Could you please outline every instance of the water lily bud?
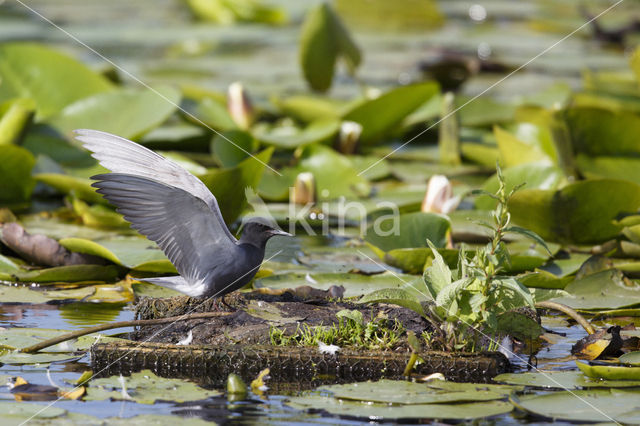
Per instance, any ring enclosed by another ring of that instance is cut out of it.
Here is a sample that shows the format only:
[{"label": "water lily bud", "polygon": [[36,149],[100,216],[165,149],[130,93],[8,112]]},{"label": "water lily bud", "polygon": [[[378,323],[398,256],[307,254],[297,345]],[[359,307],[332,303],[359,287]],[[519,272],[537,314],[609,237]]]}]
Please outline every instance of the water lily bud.
[{"label": "water lily bud", "polygon": [[359,123],[351,121],[345,121],[341,124],[337,143],[337,147],[338,151],[344,154],[352,154],[356,151],[357,144],[362,133],[363,127]]},{"label": "water lily bud", "polygon": [[234,373],[230,373],[227,380],[227,394],[235,400],[239,400],[245,397],[247,393],[247,387],[241,377]]},{"label": "water lily bud", "polygon": [[228,89],[227,104],[228,111],[231,117],[238,126],[242,129],[248,129],[253,122],[254,116],[254,111],[247,93],[240,82],[235,82],[230,84]]},{"label": "water lily bud", "polygon": [[294,186],[290,192],[290,203],[295,204],[304,205],[316,202],[316,187],[314,175],[309,172],[304,172],[297,175]]},{"label": "water lily bud", "polygon": [[422,212],[429,212],[447,214],[456,209],[460,202],[460,197],[458,196],[454,197],[451,183],[444,175],[434,175],[430,178],[421,209]]}]

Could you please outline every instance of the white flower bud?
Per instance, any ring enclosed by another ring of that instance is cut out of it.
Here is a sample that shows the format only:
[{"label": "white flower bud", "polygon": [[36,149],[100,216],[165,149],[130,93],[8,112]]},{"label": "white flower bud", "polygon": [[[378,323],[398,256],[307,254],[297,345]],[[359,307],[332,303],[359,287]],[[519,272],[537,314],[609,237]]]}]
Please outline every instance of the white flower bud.
[{"label": "white flower bud", "polygon": [[461,201],[459,196],[454,197],[451,183],[444,175],[433,175],[430,179],[427,188],[426,194],[422,204],[421,211],[446,214],[455,210]]},{"label": "white flower bud", "polygon": [[310,172],[304,172],[297,175],[293,189],[291,192],[290,201],[293,204],[304,205],[316,202],[316,185],[314,175]]},{"label": "white flower bud", "polygon": [[245,130],[249,128],[253,122],[254,112],[250,100],[246,91],[240,82],[235,82],[229,85],[227,99],[227,108],[231,117],[240,128]]},{"label": "white flower bud", "polygon": [[362,133],[363,128],[361,124],[351,121],[345,121],[341,123],[338,139],[338,151],[344,154],[351,154],[355,152],[357,144]]}]

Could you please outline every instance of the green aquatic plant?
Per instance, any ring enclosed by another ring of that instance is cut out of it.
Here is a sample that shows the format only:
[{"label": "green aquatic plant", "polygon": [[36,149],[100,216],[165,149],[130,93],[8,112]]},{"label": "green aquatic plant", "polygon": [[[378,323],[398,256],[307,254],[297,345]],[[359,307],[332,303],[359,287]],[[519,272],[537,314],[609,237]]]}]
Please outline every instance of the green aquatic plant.
[{"label": "green aquatic plant", "polygon": [[439,328],[436,334],[444,338],[444,347],[459,349],[478,349],[476,345],[478,332],[487,335],[512,332],[508,324],[504,324],[499,321],[501,315],[518,308],[527,307],[534,308],[534,303],[531,293],[516,277],[503,275],[510,263],[510,256],[505,241],[505,236],[510,233],[515,233],[525,236],[549,251],[543,239],[533,232],[511,224],[511,216],[508,210],[509,199],[522,185],[507,191],[504,176],[497,164],[498,189],[495,194],[480,190],[473,193],[487,195],[498,202],[492,213],[493,223],[478,223],[491,230],[491,236],[488,244],[477,249],[471,257],[463,245],[460,249],[457,269],[450,269],[434,245],[429,241],[433,256],[432,264],[424,270],[423,278],[427,289],[435,303],[430,305],[427,314]]},{"label": "green aquatic plant", "polygon": [[320,342],[327,345],[336,345],[340,347],[355,347],[361,349],[376,350],[394,349],[401,343],[401,337],[405,332],[403,325],[397,319],[391,320],[385,317],[378,317],[365,323],[362,313],[358,311],[343,310],[337,313],[338,323],[330,326],[310,326],[306,324],[299,325],[293,334],[288,334],[286,330],[275,327],[270,328],[269,335],[271,344],[275,346],[318,346]]}]

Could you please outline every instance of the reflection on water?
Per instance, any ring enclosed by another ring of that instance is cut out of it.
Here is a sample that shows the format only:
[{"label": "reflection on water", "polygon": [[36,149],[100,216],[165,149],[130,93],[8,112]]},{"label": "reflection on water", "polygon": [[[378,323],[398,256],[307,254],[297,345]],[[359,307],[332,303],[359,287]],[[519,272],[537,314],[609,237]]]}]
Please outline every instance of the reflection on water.
[{"label": "reflection on water", "polygon": [[134,319],[134,312],[128,308],[127,304],[121,303],[71,303],[60,306],[60,316],[66,320],[69,325],[80,328],[115,321],[122,321]]},{"label": "reflection on water", "polygon": [[134,314],[126,304],[114,303],[83,303],[77,302],[59,305],[51,304],[0,304],[0,327],[18,327],[41,328],[72,330],[114,321],[133,320]]}]

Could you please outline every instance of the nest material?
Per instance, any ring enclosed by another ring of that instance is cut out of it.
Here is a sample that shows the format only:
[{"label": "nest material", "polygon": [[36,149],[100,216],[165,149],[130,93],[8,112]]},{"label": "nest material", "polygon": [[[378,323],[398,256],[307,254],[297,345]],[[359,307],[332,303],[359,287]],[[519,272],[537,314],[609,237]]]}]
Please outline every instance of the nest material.
[{"label": "nest material", "polygon": [[[308,389],[322,384],[374,380],[385,378],[401,378],[410,356],[408,352],[382,351],[363,351],[344,348],[334,355],[320,352],[318,348],[308,347],[280,347],[256,345],[239,345],[216,347],[207,345],[185,346],[157,343],[140,343],[133,342],[98,344],[93,346],[91,352],[92,368],[102,375],[126,374],[143,369],[152,369],[158,375],[193,379],[207,386],[223,386],[229,373],[239,374],[245,380],[251,382],[264,368],[269,368],[272,379],[269,386],[277,390],[295,390]],[[442,373],[447,379],[457,381],[488,382],[493,376],[509,371],[509,361],[500,353],[451,353],[428,351],[420,354],[424,361],[416,365],[413,374],[426,375],[437,372]]]},{"label": "nest material", "polygon": [[[408,309],[392,305],[365,305],[300,297],[294,292],[275,295],[257,293],[235,293],[227,296],[226,302],[236,309],[228,315],[209,319],[198,319],[137,329],[130,335],[133,340],[129,343],[110,343],[94,345],[91,351],[93,370],[102,374],[125,374],[148,368],[163,376],[189,378],[210,386],[223,386],[229,373],[237,373],[250,382],[265,368],[269,368],[272,379],[270,386],[280,391],[307,389],[325,383],[341,383],[388,378],[401,378],[412,352],[406,342],[393,350],[360,350],[353,348],[343,348],[335,355],[320,352],[317,347],[278,347],[269,345],[269,331],[275,321],[273,317],[266,318],[259,310],[265,309],[275,313],[276,326],[292,334],[300,324],[328,326],[337,323],[336,312],[345,309],[361,310],[365,322],[381,316],[401,322],[406,330],[411,330],[419,334],[430,326],[419,314]],[[437,372],[442,373],[448,380],[486,382],[496,375],[509,371],[509,361],[501,353],[452,353],[425,351],[421,355],[424,362],[416,364],[413,373],[419,375],[426,375]],[[138,319],[152,319],[222,309],[215,301],[179,297],[168,299],[141,299],[135,308]],[[194,338],[189,346],[174,345],[190,332]]]}]

